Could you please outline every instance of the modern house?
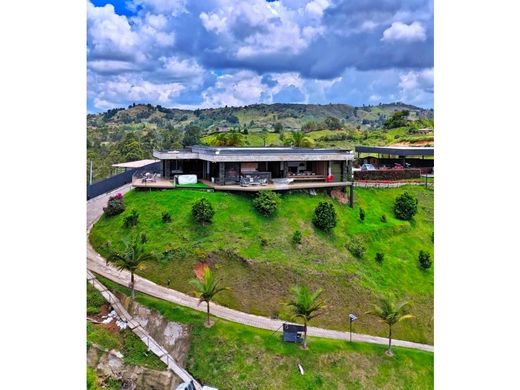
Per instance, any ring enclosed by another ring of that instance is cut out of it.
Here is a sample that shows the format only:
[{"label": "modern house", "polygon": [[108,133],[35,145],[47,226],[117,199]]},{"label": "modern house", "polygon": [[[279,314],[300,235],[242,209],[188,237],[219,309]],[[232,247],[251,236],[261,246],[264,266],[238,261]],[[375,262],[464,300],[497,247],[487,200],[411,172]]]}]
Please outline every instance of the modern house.
[{"label": "modern house", "polygon": [[193,146],[182,150],[166,151],[154,151],[153,157],[161,161],[161,171],[157,178],[152,181],[134,180],[133,186],[140,187],[173,188],[177,184],[180,177],[186,175],[192,175],[196,176],[197,181],[215,189],[247,191],[255,191],[263,189],[279,190],[332,187],[344,187],[351,184],[352,174],[352,163],[355,155],[350,151],[342,149],[328,149],[281,147],[221,147]]},{"label": "modern house", "polygon": [[419,168],[423,174],[429,174],[433,173],[434,163],[434,147],[410,146],[356,146],[355,149],[357,156],[356,160],[359,165],[366,163],[372,164],[378,168],[392,168],[396,163],[400,164],[404,167]]}]

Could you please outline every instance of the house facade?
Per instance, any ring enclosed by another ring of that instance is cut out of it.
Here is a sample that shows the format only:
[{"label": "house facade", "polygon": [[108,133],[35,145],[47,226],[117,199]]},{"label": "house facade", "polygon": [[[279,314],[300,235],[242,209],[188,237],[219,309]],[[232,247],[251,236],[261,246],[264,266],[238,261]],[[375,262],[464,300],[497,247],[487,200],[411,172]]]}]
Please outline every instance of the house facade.
[{"label": "house facade", "polygon": [[352,163],[355,155],[350,151],[342,149],[326,149],[282,147],[223,147],[193,146],[182,150],[166,151],[154,151],[153,156],[161,161],[161,178],[167,180],[174,180],[177,175],[196,175],[198,180],[212,186],[244,186],[244,180],[258,181],[263,184],[274,185],[298,184],[300,188],[305,188],[348,185],[352,177]]}]

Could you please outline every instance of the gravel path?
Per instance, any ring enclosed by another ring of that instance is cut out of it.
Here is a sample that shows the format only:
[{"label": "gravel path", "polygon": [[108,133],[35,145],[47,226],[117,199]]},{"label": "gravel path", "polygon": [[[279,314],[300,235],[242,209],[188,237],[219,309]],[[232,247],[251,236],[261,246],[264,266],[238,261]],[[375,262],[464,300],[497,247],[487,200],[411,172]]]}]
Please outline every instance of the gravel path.
[{"label": "gravel path", "polygon": [[[172,289],[161,286],[135,274],[135,289],[152,296],[200,311],[205,311],[205,305],[199,305],[198,299]],[[280,329],[283,321],[245,313],[216,304],[212,303],[210,305],[212,315],[231,321],[255,327],[274,331]],[[119,271],[110,265],[106,265],[106,260],[93,249],[87,238],[87,265],[88,269],[122,285],[128,286],[130,281],[130,274],[125,271]],[[118,193],[127,193],[131,188],[130,184],[109,193],[87,201],[87,235],[95,221],[101,216],[109,196]],[[344,340],[349,340],[349,333],[345,332],[314,327],[308,327],[308,335],[312,336]],[[352,340],[385,345],[389,343],[387,338],[356,333],[352,333]],[[402,340],[392,340],[392,345],[433,352],[435,348],[431,345],[416,343]]]}]

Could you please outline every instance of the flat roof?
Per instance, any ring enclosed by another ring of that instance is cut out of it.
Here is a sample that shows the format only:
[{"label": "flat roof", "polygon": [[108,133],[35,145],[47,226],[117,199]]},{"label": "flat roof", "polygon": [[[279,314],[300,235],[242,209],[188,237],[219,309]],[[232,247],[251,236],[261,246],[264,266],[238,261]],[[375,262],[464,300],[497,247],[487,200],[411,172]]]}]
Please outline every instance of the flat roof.
[{"label": "flat roof", "polygon": [[365,153],[371,153],[386,154],[402,156],[434,156],[434,147],[417,147],[395,146],[356,146],[355,149],[356,152]]},{"label": "flat roof", "polygon": [[140,168],[159,161],[160,160],[150,159],[147,159],[143,160],[133,161],[129,162],[112,164],[112,167],[125,168]]},{"label": "flat roof", "polygon": [[346,160],[353,159],[353,154],[350,150],[344,149],[318,148],[275,147],[222,147],[202,146],[196,145],[183,150],[165,151],[154,151],[153,156],[160,159],[199,159],[214,162],[242,162],[265,161],[294,161],[298,160],[307,161],[334,160]]}]

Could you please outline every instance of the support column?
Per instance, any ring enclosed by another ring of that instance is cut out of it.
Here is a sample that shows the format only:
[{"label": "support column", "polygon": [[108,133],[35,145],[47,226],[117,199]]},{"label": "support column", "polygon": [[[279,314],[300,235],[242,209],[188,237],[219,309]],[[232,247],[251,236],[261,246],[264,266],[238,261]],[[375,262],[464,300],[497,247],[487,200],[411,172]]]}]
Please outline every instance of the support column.
[{"label": "support column", "polygon": [[347,163],[347,181],[353,182],[353,162],[352,160],[348,160]]},{"label": "support column", "polygon": [[342,162],[341,173],[341,181],[343,182],[347,181],[347,170],[348,172],[347,164],[347,160],[345,160]]},{"label": "support column", "polygon": [[224,185],[225,183],[225,163],[223,162],[219,162],[219,171],[218,184]]},{"label": "support column", "polygon": [[349,200],[349,204],[350,208],[353,208],[354,206],[354,183],[352,182],[349,187],[350,187]]},{"label": "support column", "polygon": [[288,163],[289,162],[285,161],[283,163],[283,178],[287,178],[288,176]]}]

